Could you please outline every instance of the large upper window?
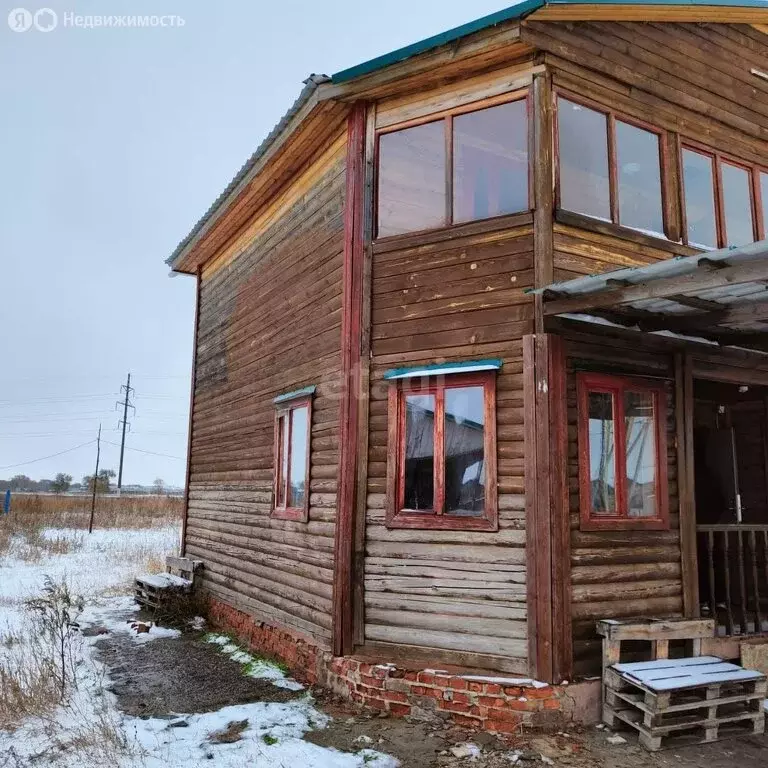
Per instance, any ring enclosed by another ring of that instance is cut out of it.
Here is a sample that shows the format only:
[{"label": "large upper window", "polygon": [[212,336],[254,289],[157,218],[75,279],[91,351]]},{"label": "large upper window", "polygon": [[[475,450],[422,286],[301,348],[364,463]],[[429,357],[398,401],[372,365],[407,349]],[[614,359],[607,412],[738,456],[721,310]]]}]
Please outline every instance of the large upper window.
[{"label": "large upper window", "polygon": [[658,132],[636,125],[609,112],[588,107],[564,97],[558,96],[558,134],[559,208],[611,222],[664,237],[661,149],[661,137]]},{"label": "large upper window", "polygon": [[377,236],[384,237],[524,211],[529,208],[527,99],[521,99],[469,112],[448,114],[436,120],[380,134],[378,141]]},{"label": "large upper window", "polygon": [[684,189],[685,241],[689,245],[706,248],[717,248],[745,245],[765,236],[767,223],[765,206],[768,201],[768,172],[729,159],[697,147],[684,146],[682,150],[683,185]]},{"label": "large upper window", "polygon": [[303,521],[308,520],[309,497],[310,438],[311,422],[311,394],[280,396],[276,403],[275,426],[275,456],[273,517],[292,520]]},{"label": "large upper window", "polygon": [[636,378],[591,374],[578,374],[578,426],[581,525],[583,530],[598,530],[608,528],[650,528],[659,529],[668,527],[666,452],[666,393],[663,385]]},{"label": "large upper window", "polygon": [[387,523],[390,527],[496,530],[497,512],[495,466],[495,373],[450,375],[415,381],[407,379],[393,383],[389,401],[390,463],[388,474],[388,502]]}]

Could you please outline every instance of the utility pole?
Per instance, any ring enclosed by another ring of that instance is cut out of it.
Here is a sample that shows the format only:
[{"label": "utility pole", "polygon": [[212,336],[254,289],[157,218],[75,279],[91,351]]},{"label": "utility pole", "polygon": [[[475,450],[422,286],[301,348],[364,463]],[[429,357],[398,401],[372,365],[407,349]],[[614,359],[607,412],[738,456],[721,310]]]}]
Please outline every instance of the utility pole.
[{"label": "utility pole", "polygon": [[93,478],[92,501],[88,530],[89,534],[92,533],[94,520],[95,506],[99,469],[100,451],[101,424],[100,423],[97,439],[97,447],[95,471]]},{"label": "utility pole", "polygon": [[130,401],[130,393],[135,390],[130,386],[131,374],[127,374],[127,383],[121,386],[121,392],[125,394],[124,400],[116,402],[116,407],[123,406],[123,418],[118,423],[118,428],[122,427],[122,437],[121,441],[119,465],[117,485],[117,492],[119,496],[121,492],[126,432],[128,425],[127,417],[128,407],[133,408],[135,413],[135,408]]}]

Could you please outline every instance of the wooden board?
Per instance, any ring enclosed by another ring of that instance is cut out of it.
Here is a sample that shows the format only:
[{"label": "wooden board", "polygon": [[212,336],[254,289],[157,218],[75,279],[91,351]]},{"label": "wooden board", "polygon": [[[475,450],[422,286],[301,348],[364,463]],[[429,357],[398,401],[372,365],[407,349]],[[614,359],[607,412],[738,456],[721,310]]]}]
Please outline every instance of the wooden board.
[{"label": "wooden board", "polygon": [[698,657],[674,660],[662,660],[614,665],[614,669],[626,679],[631,680],[654,692],[670,691],[725,683],[764,680],[765,676],[758,672],[747,670],[716,657]]}]

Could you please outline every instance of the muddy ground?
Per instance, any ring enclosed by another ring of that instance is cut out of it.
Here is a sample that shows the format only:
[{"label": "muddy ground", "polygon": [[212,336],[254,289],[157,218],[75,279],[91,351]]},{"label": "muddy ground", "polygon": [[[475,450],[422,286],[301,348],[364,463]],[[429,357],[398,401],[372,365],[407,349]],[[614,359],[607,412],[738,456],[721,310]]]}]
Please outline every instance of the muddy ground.
[{"label": "muddy ground", "polygon": [[[646,752],[631,733],[622,733],[626,743],[610,744],[607,740],[612,734],[606,729],[593,727],[552,734],[529,733],[504,741],[487,734],[469,732],[443,722],[423,723],[368,712],[318,689],[313,690],[319,708],[334,718],[328,728],[307,733],[306,741],[352,753],[366,747],[397,756],[404,768],[445,768],[451,766],[473,766],[477,768],[507,768],[511,765],[528,766],[556,765],[578,768],[664,768],[675,766],[682,768],[756,768],[768,765],[768,737],[751,736],[653,753]],[[213,712],[227,705],[258,701],[286,701],[299,694],[273,686],[270,682],[245,676],[241,667],[196,633],[139,644],[124,636],[109,634],[97,642],[100,659],[109,667],[110,685],[121,709],[132,716],[173,717],[179,713]],[[474,757],[465,754],[475,749],[462,746],[469,742],[481,751]]]}]

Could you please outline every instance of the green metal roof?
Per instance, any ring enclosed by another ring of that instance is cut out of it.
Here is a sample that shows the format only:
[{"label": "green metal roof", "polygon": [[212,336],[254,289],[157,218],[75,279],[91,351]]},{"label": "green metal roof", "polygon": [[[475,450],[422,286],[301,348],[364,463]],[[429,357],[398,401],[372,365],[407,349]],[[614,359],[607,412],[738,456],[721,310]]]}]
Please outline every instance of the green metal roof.
[{"label": "green metal roof", "polygon": [[768,11],[768,0],[525,0],[515,5],[396,50],[331,75],[331,80],[337,84],[371,73],[484,29],[506,22],[520,19],[548,5],[600,5],[683,6],[751,8],[764,8]]}]

